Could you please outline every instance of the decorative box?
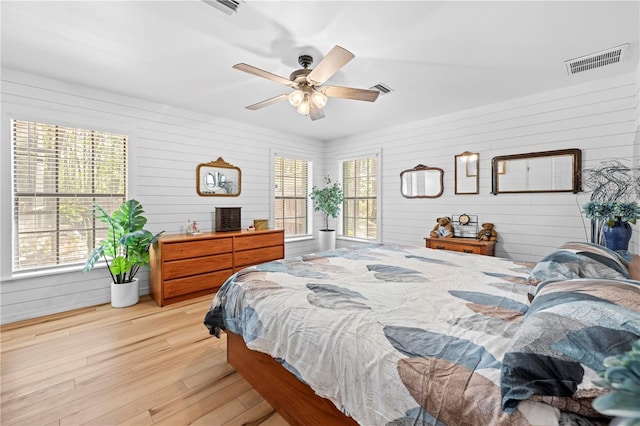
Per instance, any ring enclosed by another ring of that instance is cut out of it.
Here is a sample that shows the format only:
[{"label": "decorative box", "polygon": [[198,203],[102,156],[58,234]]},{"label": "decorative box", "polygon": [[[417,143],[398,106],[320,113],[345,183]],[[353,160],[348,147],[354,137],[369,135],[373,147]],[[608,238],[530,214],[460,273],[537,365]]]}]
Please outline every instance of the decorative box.
[{"label": "decorative box", "polygon": [[215,207],[215,231],[234,231],[241,230],[241,207]]}]

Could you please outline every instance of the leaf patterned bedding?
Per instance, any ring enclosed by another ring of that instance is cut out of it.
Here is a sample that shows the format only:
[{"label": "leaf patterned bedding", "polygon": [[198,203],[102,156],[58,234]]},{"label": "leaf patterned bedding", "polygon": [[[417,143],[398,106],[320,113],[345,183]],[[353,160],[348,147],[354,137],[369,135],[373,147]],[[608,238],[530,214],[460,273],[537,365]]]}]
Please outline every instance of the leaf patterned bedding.
[{"label": "leaf patterned bedding", "polygon": [[205,318],[205,324],[216,336],[225,329],[242,336],[250,349],[264,352],[281,361],[282,365],[362,425],[530,425],[583,424],[544,401],[523,398],[504,410],[501,389],[502,363],[529,307],[528,296],[532,292],[531,265],[505,259],[409,246],[373,245],[362,248],[343,249],[262,264],[242,270],[230,278],[217,294]]}]

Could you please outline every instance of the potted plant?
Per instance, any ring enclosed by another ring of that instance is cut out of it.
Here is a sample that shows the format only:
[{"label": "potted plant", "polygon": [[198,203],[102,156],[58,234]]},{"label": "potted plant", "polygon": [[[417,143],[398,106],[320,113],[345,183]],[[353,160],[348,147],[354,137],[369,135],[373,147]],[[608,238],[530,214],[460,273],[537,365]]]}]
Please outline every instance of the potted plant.
[{"label": "potted plant", "polygon": [[605,358],[604,363],[605,371],[601,373],[599,380],[594,380],[595,384],[608,388],[610,392],[597,397],[593,402],[593,407],[602,414],[616,417],[610,425],[623,426],[632,426],[640,424],[640,339],[631,343],[631,350],[620,355]]},{"label": "potted plant", "polygon": [[91,270],[100,258],[104,259],[112,279],[111,288],[111,303],[113,307],[124,307],[136,304],[139,299],[139,283],[136,275],[141,267],[149,268],[149,248],[164,231],[154,235],[143,228],[148,220],[143,215],[144,211],[142,206],[135,198],[122,203],[118,209],[110,216],[104,208],[97,204],[95,206],[95,217],[108,226],[106,239],[102,240],[95,248],[87,259],[83,270],[86,272]]},{"label": "potted plant", "polygon": [[339,183],[331,181],[330,176],[325,176],[325,186],[321,188],[313,186],[310,196],[314,203],[314,210],[323,212],[325,219],[324,221],[325,227],[319,230],[319,243],[320,251],[335,249],[335,243],[336,231],[329,228],[329,217],[336,218],[338,214],[344,198],[342,190]]},{"label": "potted plant", "polygon": [[639,168],[626,166],[617,160],[602,162],[599,167],[584,170],[585,185],[592,191],[590,201],[583,205],[583,212],[587,218],[591,220],[591,242],[604,245],[613,250],[627,250],[632,231],[630,223],[635,224],[640,215],[640,208],[634,199],[640,189]]}]

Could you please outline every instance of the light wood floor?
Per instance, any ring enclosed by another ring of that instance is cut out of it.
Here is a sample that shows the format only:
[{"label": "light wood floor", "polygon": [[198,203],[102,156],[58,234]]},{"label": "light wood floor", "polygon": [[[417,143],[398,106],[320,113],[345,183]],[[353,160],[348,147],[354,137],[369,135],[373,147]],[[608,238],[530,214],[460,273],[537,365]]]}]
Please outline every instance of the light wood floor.
[{"label": "light wood floor", "polygon": [[202,322],[212,298],[208,296],[160,308],[146,295],[137,306],[119,309],[104,305],[7,325],[1,327],[1,394],[0,425],[136,425],[219,425],[282,426],[287,424],[226,361],[226,339],[209,336]]}]

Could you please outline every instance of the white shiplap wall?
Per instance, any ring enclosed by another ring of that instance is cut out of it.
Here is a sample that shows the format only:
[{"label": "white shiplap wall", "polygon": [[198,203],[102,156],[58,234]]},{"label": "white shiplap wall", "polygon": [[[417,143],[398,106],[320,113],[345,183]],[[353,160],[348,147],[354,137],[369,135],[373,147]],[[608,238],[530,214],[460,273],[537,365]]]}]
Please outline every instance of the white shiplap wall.
[{"label": "white shiplap wall", "polygon": [[[493,156],[570,148],[582,149],[584,167],[593,166],[606,159],[619,159],[628,162],[638,154],[634,149],[634,134],[638,120],[638,86],[635,72],[623,76],[575,86],[500,103],[334,141],[328,143],[325,160],[327,171],[335,173],[338,160],[377,148],[382,151],[382,242],[389,243],[421,244],[439,216],[466,213],[479,216],[479,222],[493,222],[499,234],[496,255],[521,260],[536,261],[564,242],[571,240],[587,240],[579,206],[589,198],[587,194],[556,193],[491,195],[491,160]],[[434,199],[405,199],[400,194],[399,172],[420,164],[443,168],[445,189],[442,197]],[[478,152],[480,156],[480,195],[454,195],[454,156],[465,151]],[[383,95],[378,102],[386,101]]]},{"label": "white shiplap wall", "polygon": [[[102,267],[88,273],[73,269],[62,273],[21,276],[11,276],[11,252],[10,119],[18,118],[123,132],[130,134],[130,195],[142,202],[148,219],[148,229],[154,232],[164,231],[168,233],[183,232],[188,219],[196,220],[203,231],[212,230],[214,206],[242,206],[242,225],[246,227],[256,218],[270,218],[272,193],[270,185],[273,152],[317,160],[323,159],[324,146],[322,142],[156,104],[4,69],[2,73],[2,143],[0,149],[1,184],[0,223],[0,270],[1,322],[5,323],[110,301],[108,272]],[[197,164],[216,160],[219,156],[242,170],[242,194],[238,197],[199,197],[195,189],[195,172]],[[314,251],[316,244],[315,239],[286,244],[286,256]],[[314,162],[314,180],[319,183],[323,174],[322,161]],[[142,294],[148,293],[148,273],[140,273]]]},{"label": "white shiplap wall", "polygon": [[[9,322],[109,301],[108,279],[104,268],[86,274],[80,271],[17,278],[11,276],[10,119],[15,116],[26,119],[53,120],[72,125],[85,125],[129,133],[131,137],[131,194],[144,204],[152,231],[181,232],[188,218],[197,220],[204,231],[212,228],[212,213],[215,206],[241,206],[244,227],[254,218],[269,217],[271,204],[270,172],[272,152],[314,159],[314,182],[320,182],[325,172],[337,177],[337,160],[381,150],[382,242],[421,244],[438,216],[463,213],[478,214],[481,221],[494,222],[500,235],[497,254],[521,260],[538,260],[556,246],[568,240],[586,240],[579,207],[588,197],[584,194],[511,194],[491,195],[490,162],[492,156],[573,147],[582,148],[585,168],[611,158],[638,160],[638,149],[634,147],[634,131],[640,127],[639,87],[640,72],[386,129],[324,144],[320,142],[186,111],[7,70],[2,70],[2,143],[0,147],[0,270],[1,323]],[[242,195],[236,198],[198,197],[195,192],[195,168],[198,163],[214,160],[219,156],[243,170]],[[405,199],[399,195],[399,173],[420,163],[445,169],[445,193],[438,199]],[[453,195],[453,156],[467,150],[480,152],[480,195]],[[316,250],[315,239],[286,244],[287,257]],[[142,276],[142,293],[148,292],[148,278],[146,272]]]}]

